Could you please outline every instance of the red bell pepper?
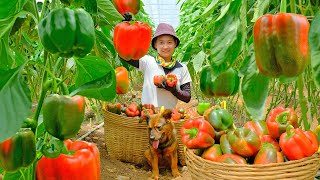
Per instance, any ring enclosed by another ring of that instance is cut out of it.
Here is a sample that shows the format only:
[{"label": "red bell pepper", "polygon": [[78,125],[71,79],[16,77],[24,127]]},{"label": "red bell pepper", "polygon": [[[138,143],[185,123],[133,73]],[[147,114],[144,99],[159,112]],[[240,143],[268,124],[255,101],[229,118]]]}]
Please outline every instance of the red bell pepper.
[{"label": "red bell pepper", "polygon": [[217,157],[222,155],[222,152],[219,144],[214,144],[214,145],[204,150],[204,151],[201,156],[203,158],[208,160],[215,161],[215,160]]},{"label": "red bell pepper", "polygon": [[219,156],[214,160],[217,162],[232,164],[247,164],[246,160],[242,157],[238,155],[234,154],[225,154],[221,156]]},{"label": "red bell pepper", "polygon": [[232,148],[233,152],[241,156],[246,157],[250,157],[256,155],[256,154],[260,148],[261,144],[260,138],[259,137],[256,132],[244,127],[240,128],[238,128],[233,131],[229,131],[227,134],[227,138],[229,141]]},{"label": "red bell pepper", "polygon": [[180,120],[182,116],[181,115],[177,109],[173,108],[172,111],[171,119],[174,121],[176,121]]},{"label": "red bell pepper", "polygon": [[215,136],[213,127],[210,124],[210,123],[202,118],[196,118],[194,119],[190,119],[185,122],[182,127],[180,132],[182,137],[182,141],[184,145],[186,145],[188,149],[206,148],[212,146],[214,143],[214,136]]},{"label": "red bell pepper", "polygon": [[140,0],[112,0],[112,1],[118,12],[122,15],[123,15],[128,12],[129,12],[135,15],[136,14],[139,12],[140,8]]},{"label": "red bell pepper", "polygon": [[132,117],[139,116],[140,112],[137,104],[135,103],[137,102],[133,102],[126,108],[125,113],[128,117]]},{"label": "red bell pepper", "polygon": [[115,26],[114,29],[113,42],[115,49],[120,57],[127,61],[132,60],[130,59],[136,60],[140,59],[142,57],[147,54],[148,51],[150,46],[152,35],[152,29],[148,24],[138,21],[133,22],[135,23],[128,21],[123,21]]},{"label": "red bell pepper", "polygon": [[259,136],[260,138],[261,144],[265,143],[269,143],[273,145],[276,149],[278,151],[280,151],[280,147],[278,142],[270,135],[263,135]]},{"label": "red bell pepper", "polygon": [[92,143],[90,143],[83,141],[77,141],[73,142],[70,140],[66,140],[65,144],[69,151],[74,151],[74,154],[69,155],[65,154],[61,154],[56,158],[48,158],[44,156],[39,160],[36,168],[36,172],[37,180],[68,180],[72,179],[83,180],[100,180],[100,154],[98,149],[96,145]]},{"label": "red bell pepper", "polygon": [[259,136],[261,135],[265,135],[269,134],[267,126],[265,121],[249,121],[245,123],[244,126],[245,127],[250,129],[256,132]]},{"label": "red bell pepper", "polygon": [[140,117],[144,117],[147,116],[155,114],[153,113],[155,112],[151,109],[143,109],[141,112]]},{"label": "red bell pepper", "polygon": [[287,126],[291,124],[294,128],[297,128],[298,126],[298,120],[297,116],[295,112],[292,108],[288,108],[278,107],[272,110],[271,110],[268,116],[266,121],[268,130],[270,134],[271,135],[276,139],[278,139],[282,133],[284,133],[286,130]]},{"label": "red bell pepper", "polygon": [[177,76],[174,74],[167,74],[166,77],[166,84],[170,87],[175,87],[178,81]]},{"label": "red bell pepper", "polygon": [[318,149],[318,143],[316,135],[311,131],[303,131],[299,128],[294,129],[292,126],[288,126],[285,133],[284,133],[280,136],[280,140],[279,143],[282,150],[285,156],[290,160],[296,160],[313,155]]},{"label": "red bell pepper", "polygon": [[164,75],[155,75],[153,78],[154,85],[158,87],[163,83],[167,80],[166,79]]},{"label": "red bell pepper", "polygon": [[277,150],[272,144],[268,143],[263,143],[262,146],[259,151],[255,157],[254,162],[254,164],[264,164],[275,163],[284,162],[284,159],[282,153],[278,151]]},{"label": "red bell pepper", "polygon": [[310,50],[308,41],[309,23],[306,17],[300,14],[286,13],[279,13],[274,15],[268,14],[262,15],[255,23],[253,29],[255,58],[260,73],[268,77],[275,77],[277,78],[281,76],[290,77],[294,77],[300,75],[308,65],[310,62]]}]

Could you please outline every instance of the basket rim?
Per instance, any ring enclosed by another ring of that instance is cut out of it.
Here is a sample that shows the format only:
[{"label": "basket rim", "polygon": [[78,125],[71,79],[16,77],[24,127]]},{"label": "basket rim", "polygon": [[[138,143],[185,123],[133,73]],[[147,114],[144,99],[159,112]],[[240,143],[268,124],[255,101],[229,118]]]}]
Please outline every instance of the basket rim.
[{"label": "basket rim", "polygon": [[265,168],[282,165],[286,165],[293,164],[301,162],[310,160],[315,158],[319,158],[320,160],[320,152],[317,152],[315,153],[311,156],[307,157],[297,160],[293,160],[285,162],[278,163],[262,164],[232,164],[216,162],[208,160],[196,155],[188,148],[186,148],[186,156],[192,156],[192,158],[196,158],[199,160],[204,161],[212,165],[216,165],[234,167],[239,167],[256,168],[261,168],[265,167]]}]

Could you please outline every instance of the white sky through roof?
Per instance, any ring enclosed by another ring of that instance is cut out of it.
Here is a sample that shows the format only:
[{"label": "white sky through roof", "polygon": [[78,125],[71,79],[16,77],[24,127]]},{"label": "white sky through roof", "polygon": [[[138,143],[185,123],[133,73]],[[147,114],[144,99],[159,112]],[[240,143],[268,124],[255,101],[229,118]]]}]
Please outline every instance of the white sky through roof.
[{"label": "white sky through roof", "polygon": [[177,28],[179,25],[179,7],[177,4],[176,6],[177,0],[142,0],[145,5],[144,7],[146,12],[149,14],[153,21],[156,27],[157,27],[158,24],[164,22],[170,24],[175,28]]}]

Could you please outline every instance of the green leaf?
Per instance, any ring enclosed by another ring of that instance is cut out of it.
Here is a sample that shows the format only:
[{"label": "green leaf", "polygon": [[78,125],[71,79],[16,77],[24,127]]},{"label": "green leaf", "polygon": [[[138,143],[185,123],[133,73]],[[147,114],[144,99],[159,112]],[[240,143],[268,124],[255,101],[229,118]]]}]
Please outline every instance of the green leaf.
[{"label": "green leaf", "polygon": [[62,152],[65,146],[64,142],[63,141],[56,138],[52,137],[49,142],[43,144],[42,148],[41,146],[41,151],[43,155],[49,158],[57,158]]},{"label": "green leaf", "polygon": [[314,18],[311,24],[309,34],[309,41],[311,52],[311,65],[313,73],[313,77],[316,85],[319,90],[320,88],[320,11],[319,11]]},{"label": "green leaf", "polygon": [[217,7],[219,1],[217,0],[212,0],[210,4],[203,12],[199,18],[204,18],[210,15],[216,8],[216,5]]},{"label": "green leaf", "polygon": [[0,142],[10,137],[16,133],[21,126],[24,120],[30,115],[31,111],[31,100],[30,91],[27,85],[23,80],[22,75],[21,77],[21,72],[24,66],[19,67],[14,69],[6,70],[0,70],[0,112],[0,125],[1,123],[0,130]]},{"label": "green leaf", "polygon": [[8,36],[4,37],[5,38],[0,39],[0,58],[1,56],[0,63],[0,69],[7,70],[11,69],[14,63],[14,61],[12,53],[10,49],[9,48]]},{"label": "green leaf", "polygon": [[110,24],[113,25],[115,25],[124,19],[122,15],[118,12],[110,0],[97,0],[97,1],[99,16]]},{"label": "green leaf", "polygon": [[245,34],[242,29],[240,18],[239,19],[240,13],[240,8],[243,1],[233,1],[230,7],[230,11],[219,21],[215,23],[213,33],[211,37],[211,46],[209,58],[210,63],[212,67],[217,67],[222,70],[225,70],[232,66],[232,65],[237,58],[242,49],[244,45],[245,38]]},{"label": "green leaf", "polygon": [[230,3],[228,3],[228,4],[224,6],[221,8],[221,12],[219,16],[215,21],[218,21],[225,16],[228,11],[230,7]]},{"label": "green leaf", "polygon": [[189,62],[190,59],[192,55],[192,44],[189,44],[191,45],[187,47],[184,54],[183,55],[182,60],[181,58],[181,62]]},{"label": "green leaf", "polygon": [[264,12],[267,10],[268,10],[270,2],[270,0],[259,0],[255,2],[254,13],[253,17],[251,21],[251,22],[255,22],[258,18],[265,14]]},{"label": "green leaf", "polygon": [[98,9],[97,5],[97,1],[95,0],[84,0],[84,6],[86,11],[92,14],[96,14],[97,12],[97,7]]},{"label": "green leaf", "polygon": [[250,119],[255,120],[263,120],[264,116],[266,101],[268,95],[268,91],[269,79],[266,77],[260,74],[258,70],[253,73],[247,74],[243,77],[241,85],[241,89],[242,95],[244,101],[245,107],[249,115]]},{"label": "green leaf", "polygon": [[206,54],[202,51],[201,51],[192,59],[193,65],[193,67],[196,72],[199,72],[201,69],[203,65],[203,61],[204,62],[206,58]]},{"label": "green leaf", "polygon": [[98,30],[95,30],[96,36],[96,38],[99,43],[104,45],[108,51],[112,56],[113,57],[115,57],[117,54],[114,47],[113,42],[111,38],[113,37],[109,36],[109,38],[107,35],[102,32]]},{"label": "green leaf", "polygon": [[[19,179],[23,180],[24,179],[21,172],[19,171],[13,173],[5,172],[5,174],[3,178],[5,180],[21,180]],[[20,169],[24,172],[22,173],[26,173],[26,170],[22,169]],[[32,166],[28,167],[29,168]]]},{"label": "green leaf", "polygon": [[116,92],[116,87],[115,72],[111,65],[101,58],[93,56],[86,56],[88,57],[81,58],[76,60],[76,64],[77,70],[76,68],[75,90],[69,94],[74,95],[76,94],[100,100],[109,101],[115,98]]},{"label": "green leaf", "polygon": [[27,1],[28,0],[1,0],[0,3],[0,19],[5,19],[16,14],[16,13],[20,12]]},{"label": "green leaf", "polygon": [[14,16],[10,16],[6,18],[1,19],[0,17],[0,38],[2,38],[9,30],[10,32],[13,25],[14,25],[15,21],[19,16],[23,16],[27,14],[31,14],[31,13],[24,11],[22,11],[20,12]]}]

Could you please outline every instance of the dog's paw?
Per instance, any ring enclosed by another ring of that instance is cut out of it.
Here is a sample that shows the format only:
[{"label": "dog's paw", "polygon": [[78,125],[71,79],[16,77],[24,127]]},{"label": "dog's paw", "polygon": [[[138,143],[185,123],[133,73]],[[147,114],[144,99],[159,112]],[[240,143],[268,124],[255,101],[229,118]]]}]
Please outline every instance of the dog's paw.
[{"label": "dog's paw", "polygon": [[155,180],[159,180],[159,175],[156,175],[152,174],[151,178]]},{"label": "dog's paw", "polygon": [[179,177],[181,176],[180,172],[177,170],[173,170],[172,173],[172,175],[174,178]]}]

